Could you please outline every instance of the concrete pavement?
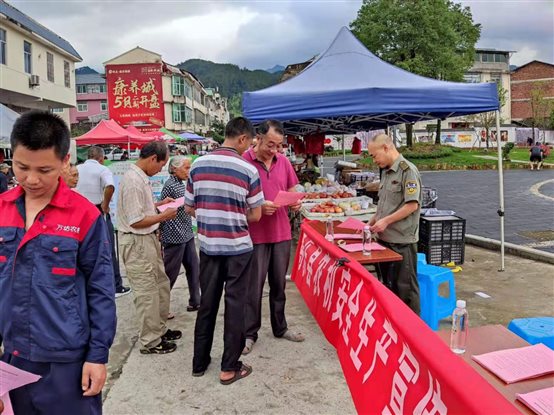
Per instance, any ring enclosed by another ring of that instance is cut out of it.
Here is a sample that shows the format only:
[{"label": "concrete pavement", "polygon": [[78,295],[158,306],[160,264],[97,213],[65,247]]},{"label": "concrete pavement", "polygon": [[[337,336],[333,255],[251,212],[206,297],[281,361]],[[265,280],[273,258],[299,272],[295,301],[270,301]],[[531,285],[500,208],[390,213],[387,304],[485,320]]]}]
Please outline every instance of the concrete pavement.
[{"label": "concrete pavement", "polygon": [[[287,287],[287,317],[291,328],[302,331],[308,339],[303,343],[295,343],[273,338],[269,325],[267,299],[264,298],[263,325],[259,340],[252,353],[243,359],[254,367],[252,375],[229,386],[223,386],[218,383],[219,365],[222,347],[222,307],[218,319],[212,357],[212,364],[204,377],[194,379],[191,375],[191,364],[195,313],[185,312],[188,295],[185,277],[181,275],[172,293],[172,310],[177,316],[170,324],[171,328],[183,330],[184,334],[175,353],[161,356],[141,355],[136,340],[136,319],[131,294],[117,300],[119,323],[115,344],[111,351],[109,367],[109,378],[105,393],[104,413],[109,415],[138,414],[225,414],[248,413],[291,414],[317,414],[356,413],[334,350],[325,339],[292,282]],[[457,297],[467,301],[471,326],[495,324],[507,325],[512,318],[546,315],[554,316],[554,266],[543,263],[506,255],[506,271],[498,273],[499,253],[466,245],[466,261],[461,272],[455,274]],[[449,329],[450,323],[448,319],[441,321],[441,329]]]}]

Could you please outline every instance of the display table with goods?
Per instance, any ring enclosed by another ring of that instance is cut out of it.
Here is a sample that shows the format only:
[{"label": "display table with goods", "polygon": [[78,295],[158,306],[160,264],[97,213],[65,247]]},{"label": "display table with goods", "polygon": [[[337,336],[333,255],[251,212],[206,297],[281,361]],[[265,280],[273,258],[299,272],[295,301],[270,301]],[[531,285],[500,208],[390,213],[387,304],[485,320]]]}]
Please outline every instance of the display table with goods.
[{"label": "display table with goods", "polygon": [[295,190],[299,192],[304,192],[306,195],[302,202],[302,207],[301,212],[304,217],[311,220],[323,220],[330,216],[339,220],[350,216],[365,217],[363,220],[369,220],[371,214],[376,211],[376,207],[373,203],[372,199],[366,196],[356,196],[356,190],[319,177],[314,184],[307,182],[302,185],[297,185]]},{"label": "display table with goods", "polygon": [[[522,394],[531,392],[554,386],[554,374],[549,374],[523,381],[507,384],[488,370],[475,361],[471,356],[479,355],[495,351],[530,346],[527,342],[507,329],[506,327],[499,325],[489,325],[491,326],[474,327],[470,327],[467,340],[466,349],[464,354],[459,355],[462,360],[469,365],[484,379],[491,385],[521,412],[527,414],[535,413],[517,399],[516,394]],[[451,334],[451,330],[442,330],[436,333],[444,343],[449,344]]]}]

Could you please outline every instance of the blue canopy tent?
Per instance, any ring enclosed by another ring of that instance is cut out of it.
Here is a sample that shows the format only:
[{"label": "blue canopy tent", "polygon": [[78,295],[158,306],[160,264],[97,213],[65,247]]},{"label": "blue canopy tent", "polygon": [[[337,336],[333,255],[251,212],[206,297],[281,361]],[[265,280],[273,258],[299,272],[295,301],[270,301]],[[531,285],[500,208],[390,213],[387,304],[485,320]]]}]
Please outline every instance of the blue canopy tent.
[{"label": "blue canopy tent", "polygon": [[[396,124],[438,119],[484,112],[496,111],[497,136],[500,137],[499,102],[496,83],[459,83],[436,80],[413,74],[383,61],[368,50],[347,28],[343,27],[325,52],[300,73],[284,82],[258,91],[243,92],[243,115],[255,123],[271,118],[282,121],[287,133],[303,135],[317,131],[325,133],[352,133],[374,129],[383,129]],[[498,156],[500,203],[501,270],[504,270],[504,203],[501,146],[498,140]]]},{"label": "blue canopy tent", "polygon": [[180,136],[180,137],[188,141],[205,141],[205,138],[194,133],[184,132],[178,135]]},{"label": "blue canopy tent", "polygon": [[257,91],[243,93],[243,115],[255,123],[271,118],[283,121],[287,132],[303,135],[315,131],[331,133],[354,133],[358,131],[385,128],[390,125],[457,116],[498,110],[499,106],[496,83],[458,83],[441,81],[416,75],[384,62],[368,50],[347,28],[343,27],[327,50],[299,74],[282,83]]}]

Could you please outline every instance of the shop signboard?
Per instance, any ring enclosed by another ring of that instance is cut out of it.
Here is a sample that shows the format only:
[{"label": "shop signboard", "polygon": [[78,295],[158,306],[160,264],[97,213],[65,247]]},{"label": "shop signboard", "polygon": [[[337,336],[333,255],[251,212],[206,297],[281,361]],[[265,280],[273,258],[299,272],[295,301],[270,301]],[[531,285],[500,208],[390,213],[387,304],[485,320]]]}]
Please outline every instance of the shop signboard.
[{"label": "shop signboard", "polygon": [[145,64],[106,65],[106,75],[108,102],[108,116],[123,126],[133,125],[142,132],[157,131],[165,122],[162,85],[162,64],[143,63]]}]

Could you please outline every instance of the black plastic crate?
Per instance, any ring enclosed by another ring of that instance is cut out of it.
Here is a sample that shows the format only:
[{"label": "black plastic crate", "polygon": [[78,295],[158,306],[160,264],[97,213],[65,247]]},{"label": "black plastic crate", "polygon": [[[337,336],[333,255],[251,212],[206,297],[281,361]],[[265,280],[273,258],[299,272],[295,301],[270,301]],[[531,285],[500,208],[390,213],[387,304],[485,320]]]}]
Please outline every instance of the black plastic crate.
[{"label": "black plastic crate", "polygon": [[430,243],[452,241],[461,241],[465,240],[465,219],[454,216],[421,216],[419,226],[419,240],[429,246]]},{"label": "black plastic crate", "polygon": [[452,241],[433,243],[428,244],[420,240],[418,244],[418,252],[425,253],[427,264],[438,265],[445,264],[453,261],[456,264],[463,264],[465,256],[465,241]]}]

